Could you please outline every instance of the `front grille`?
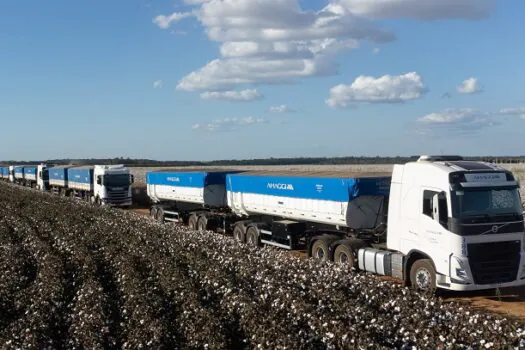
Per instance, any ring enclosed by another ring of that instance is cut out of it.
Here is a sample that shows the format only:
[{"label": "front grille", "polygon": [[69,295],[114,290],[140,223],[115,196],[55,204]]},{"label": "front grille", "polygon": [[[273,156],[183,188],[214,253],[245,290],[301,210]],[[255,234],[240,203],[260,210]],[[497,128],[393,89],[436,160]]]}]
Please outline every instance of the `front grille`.
[{"label": "front grille", "polygon": [[517,274],[519,269],[521,241],[516,241],[494,242],[486,243],[468,244],[468,257],[475,284],[483,284],[504,283],[513,281],[517,278]]}]

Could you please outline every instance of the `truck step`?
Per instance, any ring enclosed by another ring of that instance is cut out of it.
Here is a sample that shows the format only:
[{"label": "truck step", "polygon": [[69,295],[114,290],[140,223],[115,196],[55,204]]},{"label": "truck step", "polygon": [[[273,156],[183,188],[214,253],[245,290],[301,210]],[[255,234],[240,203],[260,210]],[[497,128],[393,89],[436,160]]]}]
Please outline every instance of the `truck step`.
[{"label": "truck step", "polygon": [[291,246],[278,243],[271,241],[261,239],[261,243],[262,243],[278,247],[290,250],[293,248]]}]

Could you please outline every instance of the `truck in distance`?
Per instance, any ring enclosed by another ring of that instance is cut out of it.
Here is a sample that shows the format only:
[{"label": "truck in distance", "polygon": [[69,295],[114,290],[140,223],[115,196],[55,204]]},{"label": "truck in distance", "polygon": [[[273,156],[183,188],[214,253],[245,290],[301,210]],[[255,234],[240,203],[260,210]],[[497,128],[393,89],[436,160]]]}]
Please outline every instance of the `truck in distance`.
[{"label": "truck in distance", "polygon": [[95,165],[93,166],[59,166],[48,168],[50,189],[53,193],[82,199],[100,205],[105,205],[123,207],[127,207],[132,205],[132,186],[134,179],[128,168],[123,165]]},{"label": "truck in distance", "polygon": [[12,171],[12,180],[10,181],[20,185],[38,189],[43,191],[47,190],[48,182],[47,164],[40,164],[38,165],[22,165],[10,167],[8,168],[8,172]]},{"label": "truck in distance", "polygon": [[380,175],[327,176],[278,174],[236,171],[223,173],[211,172],[151,172],[147,174],[147,192],[154,204],[151,209],[151,215],[160,221],[183,222],[196,229],[232,233],[236,240],[252,245],[271,245],[287,249],[304,248],[312,258],[346,264],[367,272],[394,277],[415,288],[433,292],[436,288],[461,291],[513,287],[525,284],[525,249],[523,216],[518,182],[510,171],[489,163],[466,161],[458,156],[422,156],[417,161],[394,165],[392,174]]}]

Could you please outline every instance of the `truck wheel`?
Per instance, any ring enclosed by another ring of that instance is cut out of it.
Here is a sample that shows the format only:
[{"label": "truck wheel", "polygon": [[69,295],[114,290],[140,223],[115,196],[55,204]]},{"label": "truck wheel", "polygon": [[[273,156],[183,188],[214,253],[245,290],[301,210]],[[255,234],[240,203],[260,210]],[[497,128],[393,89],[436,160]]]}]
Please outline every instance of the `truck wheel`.
[{"label": "truck wheel", "polygon": [[246,242],[246,233],[243,226],[241,225],[236,225],[233,231],[233,236],[235,240],[239,242],[244,243]]},{"label": "truck wheel", "polygon": [[259,246],[260,244],[260,240],[259,233],[257,228],[252,226],[253,227],[249,227],[246,233],[246,243],[251,246]]},{"label": "truck wheel", "polygon": [[319,260],[324,261],[328,261],[330,260],[329,253],[329,249],[328,242],[323,239],[319,239],[314,242],[314,243],[312,247],[312,257]]},{"label": "truck wheel", "polygon": [[188,221],[188,227],[192,230],[196,230],[197,228],[197,223],[198,219],[196,215],[195,214],[191,214]]},{"label": "truck wheel", "polygon": [[427,293],[433,293],[435,289],[436,283],[436,273],[432,263],[429,259],[422,259],[414,262],[411,267],[410,272],[410,280],[412,287],[420,291]]},{"label": "truck wheel", "polygon": [[157,210],[158,212],[158,207],[154,206],[150,209],[150,217],[151,217],[155,219],[156,218]]},{"label": "truck wheel", "polygon": [[197,225],[197,231],[198,231],[202,232],[207,230],[208,223],[208,219],[203,215],[198,218]]},{"label": "truck wheel", "polygon": [[161,208],[156,209],[155,218],[158,222],[163,223],[165,215],[164,214],[164,210]]},{"label": "truck wheel", "polygon": [[347,245],[343,244],[339,244],[336,248],[334,252],[334,262],[347,265],[351,268],[355,265],[356,259],[355,255],[351,248]]}]

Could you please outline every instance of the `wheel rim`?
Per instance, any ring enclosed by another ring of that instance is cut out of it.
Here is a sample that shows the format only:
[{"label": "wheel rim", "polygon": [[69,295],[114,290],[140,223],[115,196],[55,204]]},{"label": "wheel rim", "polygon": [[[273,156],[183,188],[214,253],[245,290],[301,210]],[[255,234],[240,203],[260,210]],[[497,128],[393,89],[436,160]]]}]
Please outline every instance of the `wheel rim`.
[{"label": "wheel rim", "polygon": [[317,259],[322,259],[320,260],[324,259],[325,255],[324,249],[323,249],[319,247],[319,248],[316,249],[315,255]]},{"label": "wheel rim", "polygon": [[422,290],[427,290],[430,288],[431,278],[430,272],[425,268],[421,268],[416,271],[415,278],[417,287]]},{"label": "wheel rim", "polygon": [[344,252],[341,252],[339,255],[339,262],[344,264],[348,263],[350,259],[349,259],[348,255]]}]

